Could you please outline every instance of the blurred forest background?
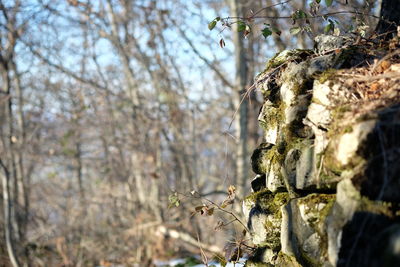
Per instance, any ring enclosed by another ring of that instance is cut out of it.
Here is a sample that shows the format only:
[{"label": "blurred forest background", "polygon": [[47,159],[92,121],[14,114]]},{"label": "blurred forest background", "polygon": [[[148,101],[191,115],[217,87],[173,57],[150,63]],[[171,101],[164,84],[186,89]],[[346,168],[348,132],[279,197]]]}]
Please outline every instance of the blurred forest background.
[{"label": "blurred forest background", "polygon": [[[252,176],[249,153],[262,141],[257,120],[261,100],[256,91],[252,91],[243,103],[239,104],[255,75],[262,70],[268,58],[281,50],[289,48],[312,48],[314,33],[321,32],[328,22],[322,18],[311,23],[312,33],[289,34],[292,21],[288,19],[259,19],[246,38],[231,25],[233,29],[217,27],[211,32],[206,26],[217,16],[248,17],[257,12],[258,16],[270,17],[289,16],[296,10],[307,9],[312,1],[302,0],[284,2],[260,0],[139,0],[135,1],[125,0],[0,0],[0,6],[0,139],[1,214],[0,219],[0,266],[22,265],[41,266],[85,266],[140,263],[149,267],[155,259],[165,259],[200,253],[198,240],[205,252],[221,252],[225,243],[241,232],[241,227],[233,223],[218,231],[213,230],[219,219],[227,224],[233,219],[223,213],[212,216],[193,216],[194,207],[201,205],[203,197],[219,203],[226,198],[228,185],[235,184],[237,200],[248,194]],[[379,1],[336,1],[330,10],[356,10],[362,13],[378,13]],[[342,30],[351,25],[365,27],[375,22],[370,18],[362,23],[355,15],[348,15],[339,18]],[[281,35],[274,34],[267,39],[260,34],[264,22],[283,31]],[[169,196],[175,193],[180,202],[179,207],[170,207]],[[240,213],[240,200],[226,209]],[[218,43],[222,37],[227,45],[222,49]],[[321,5],[321,13],[327,8]]]}]

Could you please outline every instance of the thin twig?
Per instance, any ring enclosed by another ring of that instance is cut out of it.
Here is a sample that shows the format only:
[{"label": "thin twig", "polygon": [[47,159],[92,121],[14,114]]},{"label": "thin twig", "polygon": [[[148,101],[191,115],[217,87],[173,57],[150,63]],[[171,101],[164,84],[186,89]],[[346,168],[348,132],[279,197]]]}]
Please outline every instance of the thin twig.
[{"label": "thin twig", "polygon": [[[307,19],[313,19],[326,17],[335,15],[344,14],[355,14],[367,16],[375,18],[380,19],[380,17],[372,14],[358,12],[356,11],[338,11],[334,12],[331,12],[323,14],[311,16],[307,17]],[[225,20],[234,19],[245,20],[262,18],[263,19],[292,19],[292,16],[252,16],[248,17],[228,17],[222,18]]]},{"label": "thin twig", "polygon": [[253,17],[260,13],[264,10],[280,5],[282,5],[292,1],[293,0],[286,0],[288,1],[281,2],[267,6],[258,10],[258,11],[251,16],[249,17],[251,18],[255,18]]},{"label": "thin twig", "polygon": [[371,71],[370,70],[371,75],[375,70],[383,61],[388,59],[396,55],[400,54],[400,49],[398,49],[394,51],[393,52],[386,55],[375,64],[374,65]]},{"label": "thin twig", "polygon": [[219,205],[214,202],[213,201],[206,198],[202,198],[205,200],[214,205],[219,210],[230,215],[238,221],[243,227],[246,231],[246,232],[250,233],[250,232],[246,225],[240,220],[236,214],[223,208]]},{"label": "thin twig", "polygon": [[229,125],[228,130],[232,128],[231,127],[235,119],[241,105],[244,102],[245,98],[249,96],[252,90],[254,90],[258,84],[262,83],[267,80],[271,78],[281,67],[285,65],[285,62],[277,67],[271,70],[265,78],[264,76],[262,80],[258,80],[251,85],[246,91],[246,92],[241,99],[241,100],[232,117],[232,119]]},{"label": "thin twig", "polygon": [[200,233],[196,232],[198,244],[200,251],[202,260],[205,265],[208,266],[208,260],[207,256],[204,251],[201,245],[200,236],[199,238],[199,234]]},{"label": "thin twig", "polygon": [[353,79],[352,78],[351,82],[368,82],[382,79],[391,78],[395,78],[400,79],[400,73],[398,72],[391,72],[387,73],[373,76],[363,76],[359,78]]},{"label": "thin twig", "polygon": [[319,166],[317,174],[317,180],[316,178],[317,182],[317,187],[319,190],[320,186],[320,176],[322,169],[324,159],[324,155],[322,155],[321,158],[320,166]]}]

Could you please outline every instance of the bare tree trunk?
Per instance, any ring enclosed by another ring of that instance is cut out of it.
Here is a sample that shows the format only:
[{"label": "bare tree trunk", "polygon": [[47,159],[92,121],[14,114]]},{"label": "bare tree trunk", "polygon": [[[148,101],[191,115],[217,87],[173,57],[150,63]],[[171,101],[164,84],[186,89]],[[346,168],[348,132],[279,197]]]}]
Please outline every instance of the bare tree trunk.
[{"label": "bare tree trunk", "polygon": [[1,57],[1,62],[3,65],[1,69],[3,82],[3,89],[2,93],[4,93],[6,101],[4,101],[2,107],[4,114],[4,121],[8,123],[8,127],[6,132],[4,132],[5,138],[3,141],[3,149],[9,151],[2,151],[1,155],[7,157],[6,162],[0,157],[0,164],[3,170],[2,177],[4,219],[5,223],[5,235],[8,254],[11,262],[14,267],[18,267],[19,263],[16,256],[17,255],[15,246],[13,234],[19,230],[14,226],[17,222],[16,217],[14,197],[11,193],[12,175],[10,172],[10,168],[13,164],[13,158],[11,153],[11,145],[13,136],[11,119],[12,113],[12,106],[10,90],[10,79],[8,73],[8,63],[4,61],[3,57]]},{"label": "bare tree trunk", "polygon": [[18,203],[23,209],[22,215],[20,219],[21,237],[26,233],[27,222],[28,220],[29,203],[28,192],[29,184],[26,178],[24,163],[23,151],[25,144],[26,135],[25,126],[25,120],[23,110],[24,103],[21,82],[20,74],[18,72],[17,66],[14,61],[10,61],[11,68],[14,74],[14,78],[15,90],[18,102],[18,106],[16,112],[16,114],[18,129],[16,144],[15,160],[16,162],[16,178],[19,195]]},{"label": "bare tree trunk", "polygon": [[75,160],[75,164],[76,176],[78,184],[80,197],[80,201],[83,206],[85,203],[85,194],[83,184],[82,170],[83,166],[82,163],[82,159],[81,155],[82,155],[81,147],[82,145],[80,141],[79,142],[80,137],[80,133],[77,137],[74,137],[79,140],[76,142],[75,143],[75,154],[74,156]]},{"label": "bare tree trunk", "polygon": [[135,109],[140,106],[139,98],[137,90],[135,88],[135,80],[133,71],[130,65],[129,57],[125,50],[126,48],[119,37],[119,33],[118,28],[116,15],[113,9],[111,1],[107,0],[107,11],[110,18],[111,23],[112,35],[110,40],[113,44],[117,51],[123,67],[125,77],[127,80],[129,92],[133,106],[134,105]]},{"label": "bare tree trunk", "polygon": [[[140,170],[140,164],[134,164],[133,167],[133,174],[132,174],[135,181],[136,191],[139,202],[140,203],[143,205],[146,203],[146,197],[145,195],[146,191],[144,188],[143,182],[144,178],[141,173]],[[133,162],[137,163],[136,162],[135,157],[133,154],[132,158]]]},{"label": "bare tree trunk", "polygon": [[12,205],[10,197],[10,175],[7,168],[4,164],[0,158],[0,163],[3,169],[3,173],[1,175],[2,180],[3,196],[3,209],[5,225],[5,232],[6,244],[9,257],[11,262],[14,267],[18,267],[19,265],[18,260],[17,262],[16,254],[12,237],[12,232],[11,213]]},{"label": "bare tree trunk", "polygon": [[[244,39],[240,32],[237,31],[237,29],[233,29],[233,39],[235,50],[234,52],[235,56],[235,90],[238,95],[236,98],[236,105],[239,110],[237,119],[236,120],[237,141],[236,162],[236,179],[235,183],[240,195],[244,195],[243,189],[245,186],[248,174],[249,162],[247,149],[248,133],[248,101],[241,101],[246,92],[247,78],[247,65],[243,40]],[[240,17],[242,14],[241,2],[238,0],[231,0],[229,1],[232,17]],[[235,28],[238,26],[235,23]]]}]

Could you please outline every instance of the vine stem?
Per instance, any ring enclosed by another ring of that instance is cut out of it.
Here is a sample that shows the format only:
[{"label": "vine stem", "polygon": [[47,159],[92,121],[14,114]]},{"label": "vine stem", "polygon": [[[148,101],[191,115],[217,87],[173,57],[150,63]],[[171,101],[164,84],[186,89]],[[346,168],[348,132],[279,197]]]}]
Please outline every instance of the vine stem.
[{"label": "vine stem", "polygon": [[[343,14],[353,14],[369,16],[375,18],[380,19],[380,17],[372,14],[365,13],[354,11],[345,11],[341,11],[331,12],[323,14],[307,17],[307,19],[314,19],[319,18],[336,15]],[[234,19],[247,20],[263,18],[266,19],[292,19],[292,16],[254,16],[260,12],[257,12],[253,15],[248,17],[226,17],[221,19],[227,20]]]},{"label": "vine stem", "polygon": [[204,199],[213,205],[219,210],[230,215],[236,220],[240,223],[246,232],[250,233],[250,231],[242,220],[234,213],[223,208],[219,205],[211,200],[204,198]]},{"label": "vine stem", "polygon": [[[213,201],[207,198],[200,196],[193,196],[195,195],[190,196],[180,193],[177,194],[184,196],[186,198],[192,197],[204,200],[208,202],[214,206],[219,210],[230,215],[237,221],[240,223],[246,232],[250,233],[250,231],[244,222],[233,212],[227,210],[223,208],[219,205]],[[233,222],[229,222],[229,224],[231,223]]]}]

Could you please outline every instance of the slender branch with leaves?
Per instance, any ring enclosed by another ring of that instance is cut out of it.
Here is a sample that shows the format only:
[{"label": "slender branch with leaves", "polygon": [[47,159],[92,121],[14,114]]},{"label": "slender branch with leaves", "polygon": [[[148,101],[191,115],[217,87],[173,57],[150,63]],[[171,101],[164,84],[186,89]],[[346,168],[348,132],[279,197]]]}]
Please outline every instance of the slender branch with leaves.
[{"label": "slender branch with leaves", "polygon": [[[261,30],[261,34],[265,39],[274,34],[281,36],[283,29],[275,26],[270,20],[291,20],[291,26],[288,31],[292,35],[297,35],[301,33],[305,33],[309,35],[315,34],[312,25],[316,19],[322,19],[323,28],[323,32],[327,34],[332,33],[338,35],[340,34],[340,20],[335,16],[344,15],[352,15],[357,24],[344,29],[348,32],[358,32],[361,36],[365,36],[367,27],[365,22],[365,17],[380,19],[380,17],[367,12],[360,11],[356,9],[352,10],[329,10],[336,0],[325,0],[323,4],[321,0],[315,0],[309,4],[308,9],[294,9],[289,15],[262,15],[262,13],[278,6],[284,6],[289,4],[293,0],[287,0],[264,7],[254,12],[250,10],[250,15],[239,17],[230,16],[226,17],[215,17],[208,25],[208,29],[213,31],[218,25],[222,26],[219,32],[220,35],[225,29],[231,29],[233,24],[237,24],[237,31],[242,32],[245,39],[251,33],[253,28],[256,24],[263,23]],[[222,48],[225,46],[224,38],[221,38],[219,43]],[[347,0],[344,5],[348,5]]]}]

